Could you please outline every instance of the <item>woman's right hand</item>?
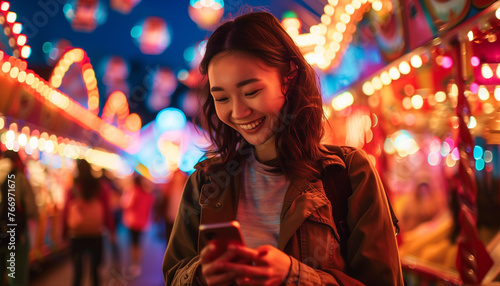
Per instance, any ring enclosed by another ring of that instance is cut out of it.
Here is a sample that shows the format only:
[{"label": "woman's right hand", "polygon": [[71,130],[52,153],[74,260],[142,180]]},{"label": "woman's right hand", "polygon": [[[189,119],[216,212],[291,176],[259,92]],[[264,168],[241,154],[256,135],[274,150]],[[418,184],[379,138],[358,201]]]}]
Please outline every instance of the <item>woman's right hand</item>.
[{"label": "woman's right hand", "polygon": [[205,285],[229,285],[235,283],[239,285],[280,285],[288,275],[290,269],[291,261],[290,257],[276,248],[270,245],[266,245],[260,246],[255,249],[243,246],[235,245],[229,245],[227,251],[219,255],[215,244],[212,243],[203,249],[200,255],[201,261],[201,273],[200,277]]},{"label": "woman's right hand", "polygon": [[238,251],[234,248],[230,248],[231,250],[226,251],[221,254],[217,248],[215,243],[211,242],[207,246],[203,248],[200,254],[201,273],[198,273],[202,283],[206,285],[230,285],[236,282],[237,278],[241,277],[238,272],[233,271],[235,266],[244,264],[245,265],[250,266],[251,262],[255,260],[258,256],[258,251],[248,247],[244,247],[246,251],[242,252]]}]

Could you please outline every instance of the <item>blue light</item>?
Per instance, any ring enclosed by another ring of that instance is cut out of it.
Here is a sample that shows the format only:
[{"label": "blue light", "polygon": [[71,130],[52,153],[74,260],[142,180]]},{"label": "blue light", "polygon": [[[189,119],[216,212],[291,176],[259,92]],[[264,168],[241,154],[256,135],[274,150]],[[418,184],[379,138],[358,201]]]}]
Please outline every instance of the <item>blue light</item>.
[{"label": "blue light", "polygon": [[187,150],[183,154],[179,163],[179,169],[184,172],[189,174],[193,172],[194,171],[194,167],[198,162],[200,158],[204,155],[204,152],[198,148],[192,146]]},{"label": "blue light", "polygon": [[186,117],[184,113],[180,110],[172,107],[168,107],[159,112],[157,116],[155,121],[155,125],[160,134],[167,131],[176,130],[180,130],[184,128],[186,124]]},{"label": "blue light", "polygon": [[479,171],[482,171],[484,169],[485,165],[485,163],[483,159],[477,159],[475,165],[476,165],[476,169]]},{"label": "blue light", "polygon": [[51,42],[45,42],[42,47],[43,52],[47,54],[52,50],[53,46]]},{"label": "blue light", "polygon": [[195,58],[196,57],[195,48],[194,46],[189,46],[191,47],[186,48],[183,54],[184,59],[189,63],[193,61]]},{"label": "blue light", "polygon": [[142,33],[142,27],[139,25],[137,25],[132,28],[130,33],[132,37],[136,39],[140,37]]},{"label": "blue light", "polygon": [[[473,154],[474,158],[475,159],[477,160],[482,158],[483,154],[483,148],[480,146],[476,145],[474,148]],[[484,165],[484,162],[483,163]]]}]

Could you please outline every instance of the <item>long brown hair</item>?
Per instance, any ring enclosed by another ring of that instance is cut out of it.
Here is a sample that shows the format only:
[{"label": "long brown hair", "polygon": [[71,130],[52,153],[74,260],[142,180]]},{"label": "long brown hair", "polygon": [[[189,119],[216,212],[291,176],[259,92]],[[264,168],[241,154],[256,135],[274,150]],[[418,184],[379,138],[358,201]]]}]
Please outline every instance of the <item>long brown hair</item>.
[{"label": "long brown hair", "polygon": [[[280,114],[279,128],[276,132],[276,148],[278,155],[279,168],[287,177],[300,176],[308,176],[319,173],[319,163],[324,157],[324,151],[321,147],[320,142],[324,134],[322,101],[316,73],[313,69],[305,60],[298,47],[273,15],[266,12],[252,12],[238,17],[223,24],[215,30],[208,40],[205,54],[200,64],[200,73],[207,78],[208,66],[214,56],[224,51],[239,52],[255,57],[267,66],[277,69],[283,81],[282,86],[287,85],[285,97],[285,103]],[[203,92],[205,99],[199,120],[208,132],[212,145],[207,151],[207,157],[221,155],[223,165],[237,158],[239,148],[248,144],[239,133],[219,120],[216,114],[214,101],[209,91],[209,83],[207,79]],[[284,82],[285,77],[291,78],[288,82]]]},{"label": "long brown hair", "polygon": [[80,159],[77,160],[77,164],[78,176],[74,180],[75,184],[81,187],[81,195],[85,200],[89,200],[99,195],[99,180],[92,175],[91,166],[86,160]]}]

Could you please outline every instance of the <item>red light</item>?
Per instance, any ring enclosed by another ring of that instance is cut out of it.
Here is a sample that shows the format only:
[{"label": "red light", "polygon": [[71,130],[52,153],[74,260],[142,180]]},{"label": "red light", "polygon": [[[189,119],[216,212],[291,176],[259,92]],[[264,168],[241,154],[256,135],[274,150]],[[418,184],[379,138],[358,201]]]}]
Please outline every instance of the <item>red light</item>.
[{"label": "red light", "polygon": [[0,7],[0,10],[4,11],[8,11],[10,7],[10,3],[8,2],[3,2]]}]

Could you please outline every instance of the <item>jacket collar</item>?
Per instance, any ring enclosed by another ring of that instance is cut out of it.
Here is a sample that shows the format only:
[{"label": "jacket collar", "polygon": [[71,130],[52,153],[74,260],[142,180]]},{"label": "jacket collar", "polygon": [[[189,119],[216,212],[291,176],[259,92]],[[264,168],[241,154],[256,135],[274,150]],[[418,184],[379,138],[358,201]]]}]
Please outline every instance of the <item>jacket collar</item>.
[{"label": "jacket collar", "polygon": [[[201,224],[222,222],[223,221],[230,221],[235,219],[238,207],[240,191],[243,187],[242,181],[244,160],[238,161],[239,166],[228,168],[228,166],[221,165],[221,159],[217,157],[202,161],[195,166],[195,169],[203,171],[207,177],[207,181],[202,185],[199,202],[201,206]],[[283,201],[280,217],[280,231],[278,241],[278,248],[283,250],[289,240],[306,219],[318,209],[328,204],[328,199],[324,193],[322,182],[317,178],[295,178],[291,180]],[[322,167],[339,166],[342,168],[346,168],[344,161],[335,154],[329,154],[322,163]],[[232,170],[232,175],[229,173],[228,169]]]}]

